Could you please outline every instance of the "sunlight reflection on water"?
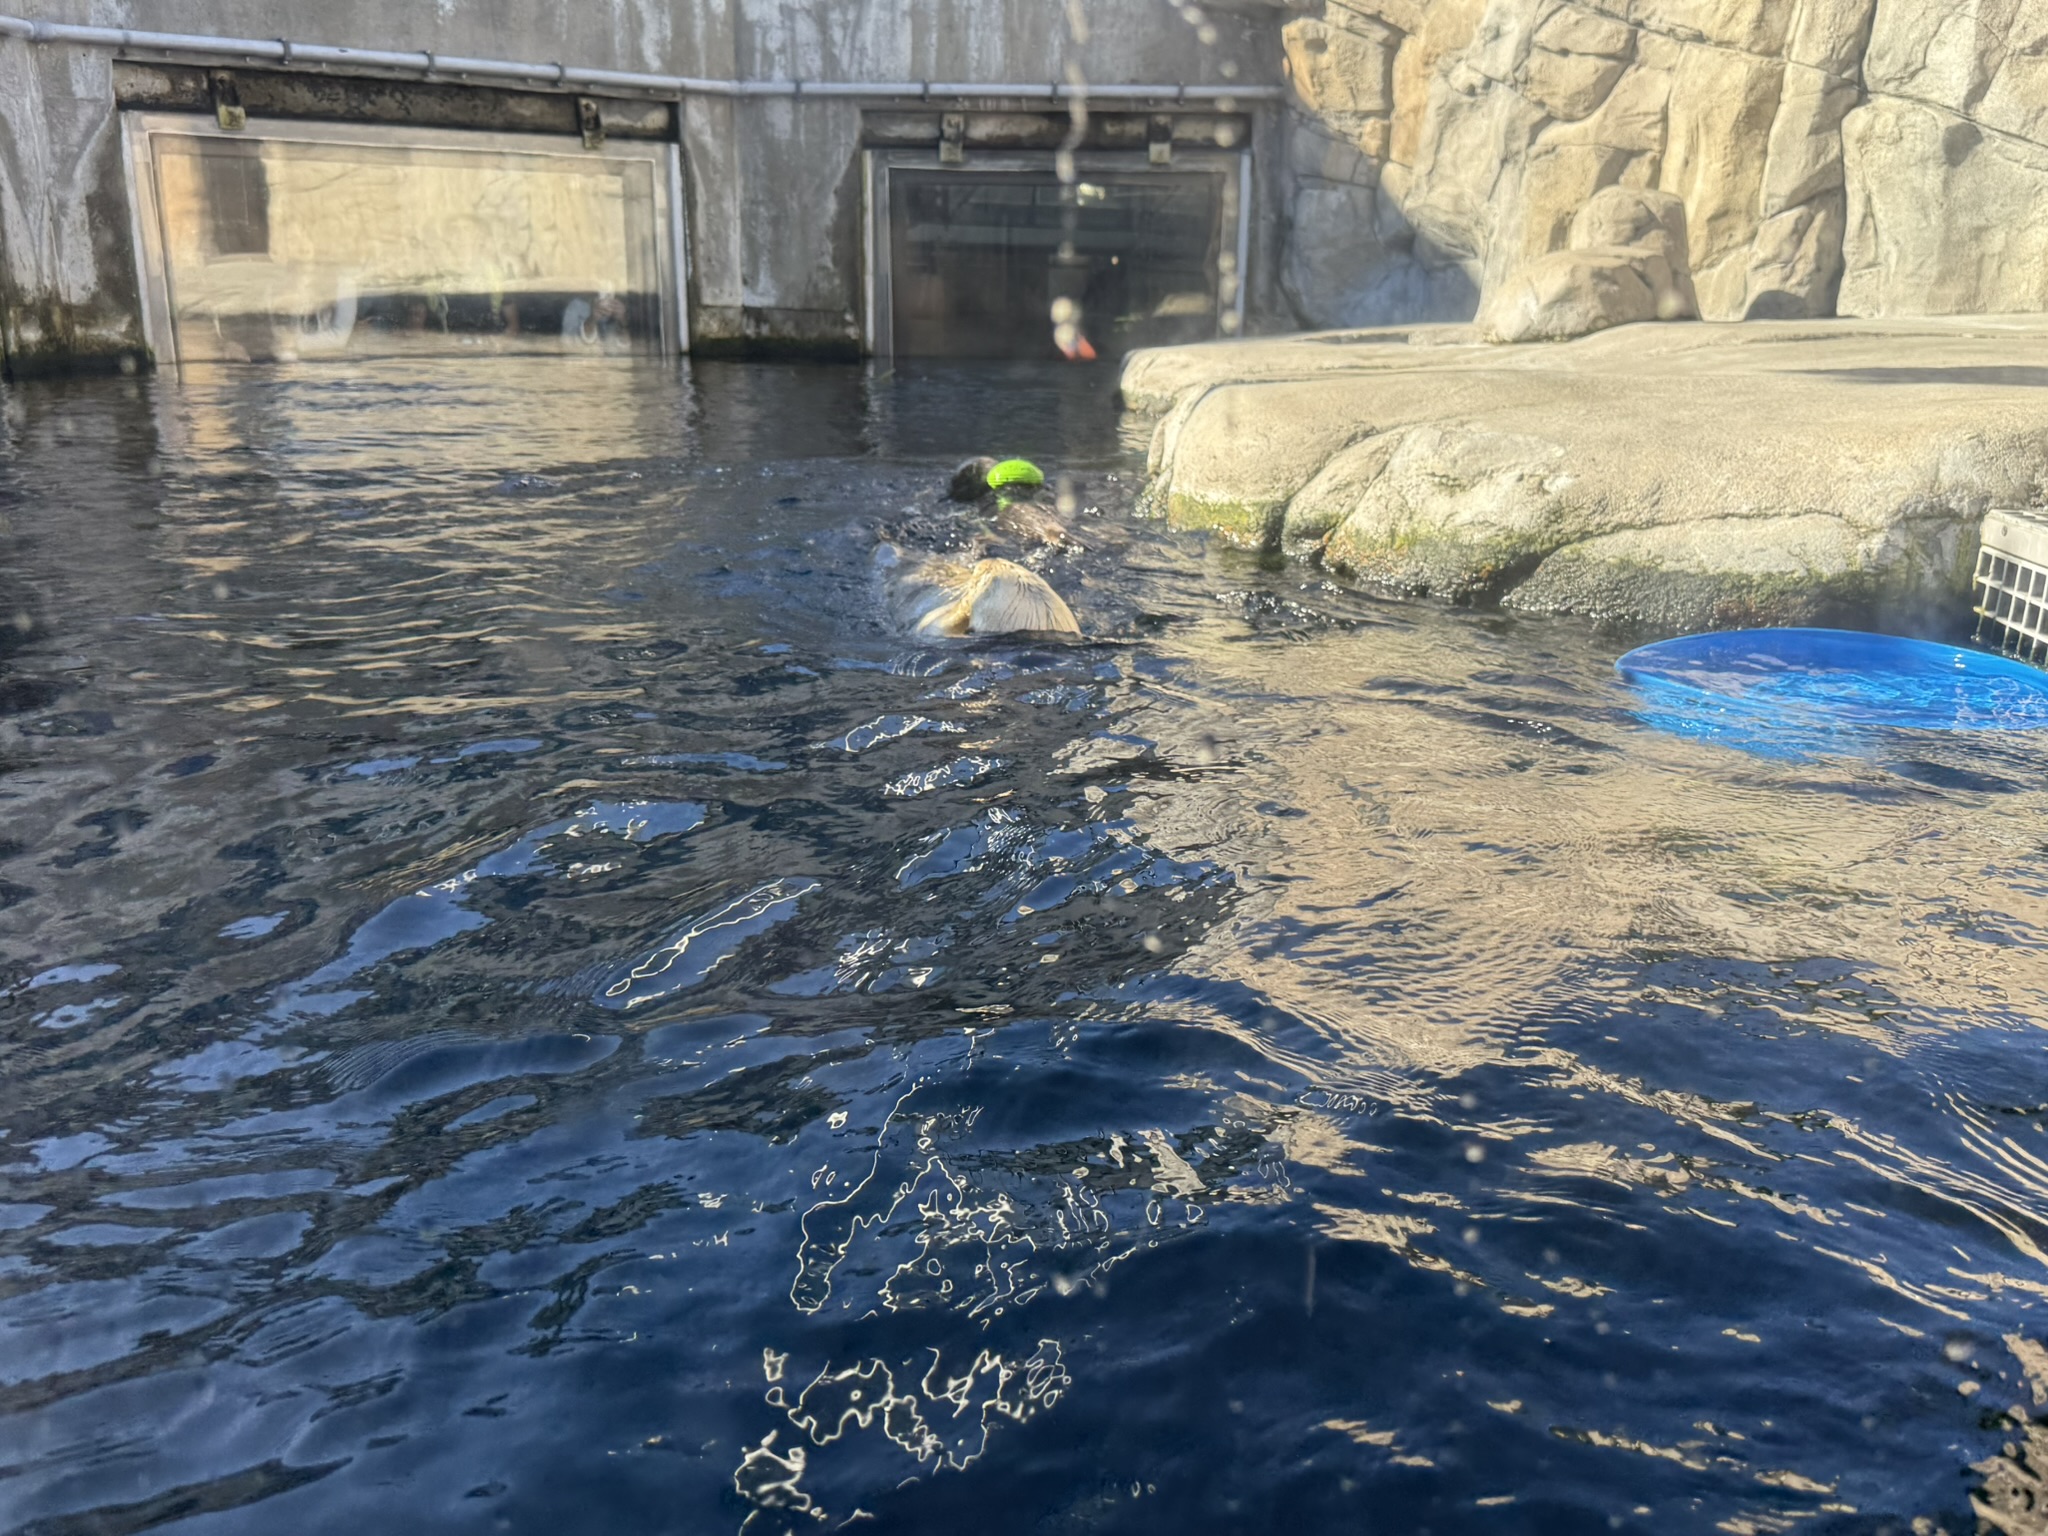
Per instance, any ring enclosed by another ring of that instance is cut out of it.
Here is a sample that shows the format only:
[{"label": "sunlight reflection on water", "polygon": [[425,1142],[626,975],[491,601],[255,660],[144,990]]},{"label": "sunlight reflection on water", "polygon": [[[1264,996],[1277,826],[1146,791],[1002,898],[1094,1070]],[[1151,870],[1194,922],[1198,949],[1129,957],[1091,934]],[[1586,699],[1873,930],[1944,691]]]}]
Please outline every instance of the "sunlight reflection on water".
[{"label": "sunlight reflection on water", "polygon": [[[1594,628],[1363,596],[1170,534],[1134,515],[1142,425],[1119,420],[1098,379],[1030,369],[564,368],[534,375],[457,367],[214,373],[9,390],[0,458],[0,726],[0,1053],[0,1508],[8,1528],[262,1530],[370,1519],[397,1528],[811,1529],[868,1514],[889,1529],[1337,1528],[1730,1530],[1968,1518],[1962,1473],[2012,1436],[1995,1415],[2047,1388],[2037,1311],[2048,1294],[2048,1064],[2035,1039],[2048,997],[2047,745],[2031,736],[1792,762],[1649,729]],[[1091,636],[1075,647],[913,646],[885,630],[866,559],[877,521],[937,507],[949,459],[999,446],[1075,474],[1084,546],[1045,557]]]}]

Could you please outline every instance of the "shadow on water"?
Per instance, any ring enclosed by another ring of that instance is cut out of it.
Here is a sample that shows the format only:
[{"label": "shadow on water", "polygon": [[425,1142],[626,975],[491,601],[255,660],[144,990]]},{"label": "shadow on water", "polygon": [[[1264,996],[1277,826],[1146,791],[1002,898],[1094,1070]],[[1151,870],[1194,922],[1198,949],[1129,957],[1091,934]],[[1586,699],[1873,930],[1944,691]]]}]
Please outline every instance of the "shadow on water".
[{"label": "shadow on water", "polygon": [[[2014,1422],[2048,1398],[2048,1068],[2043,744],[1918,741],[1910,761],[1763,758],[1646,727],[1592,627],[1390,602],[1172,535],[1135,515],[1145,426],[1118,418],[1107,373],[1036,368],[556,367],[222,371],[17,388],[0,397],[0,908],[0,1528],[24,1531],[717,1529],[1258,1530],[1965,1530],[1973,1464],[1994,1501],[2025,1493]],[[913,645],[885,629],[867,561],[878,526],[940,517],[941,468],[973,450],[1024,451],[1068,476],[1074,549],[1041,557],[1090,634],[1082,645]]]},{"label": "shadow on water", "polygon": [[1999,366],[1895,367],[1865,367],[1841,369],[1809,370],[1817,375],[1873,384],[1945,384],[2027,388],[2048,387],[2048,367],[2020,365]]}]

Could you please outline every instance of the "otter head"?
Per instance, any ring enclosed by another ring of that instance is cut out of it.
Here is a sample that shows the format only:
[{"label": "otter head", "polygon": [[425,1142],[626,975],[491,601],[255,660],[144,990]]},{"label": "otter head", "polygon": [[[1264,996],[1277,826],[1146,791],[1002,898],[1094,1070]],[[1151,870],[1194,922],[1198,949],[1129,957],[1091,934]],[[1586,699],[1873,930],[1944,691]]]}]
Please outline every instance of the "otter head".
[{"label": "otter head", "polygon": [[1024,459],[1014,458],[998,461],[983,456],[964,462],[956,469],[949,485],[949,496],[956,501],[973,502],[993,493],[1000,497],[1027,497],[1044,486],[1044,474],[1038,467]]},{"label": "otter head", "polygon": [[998,460],[983,456],[969,459],[960,464],[953,473],[948,489],[948,495],[954,501],[971,503],[980,500],[989,493],[988,473],[996,467]]}]

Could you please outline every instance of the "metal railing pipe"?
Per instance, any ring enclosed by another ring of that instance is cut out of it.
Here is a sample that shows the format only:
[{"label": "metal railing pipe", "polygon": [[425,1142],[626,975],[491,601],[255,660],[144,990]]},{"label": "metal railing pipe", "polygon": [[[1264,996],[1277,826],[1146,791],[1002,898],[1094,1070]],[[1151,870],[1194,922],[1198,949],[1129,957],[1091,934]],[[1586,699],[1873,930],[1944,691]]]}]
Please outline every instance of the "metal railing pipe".
[{"label": "metal railing pipe", "polygon": [[589,67],[563,66],[562,83],[598,89],[628,89],[680,95],[733,95],[733,82],[685,77],[666,76]]},{"label": "metal railing pipe", "polygon": [[1084,86],[1066,85],[1059,87],[1058,94],[1061,99],[1101,100],[1170,100],[1175,98],[1181,87],[1146,85],[1105,84]]},{"label": "metal railing pipe", "polygon": [[874,97],[878,98],[915,97],[924,93],[927,87],[921,82],[842,82],[806,81],[801,83],[800,95],[804,97],[839,98]]},{"label": "metal railing pipe", "polygon": [[1284,93],[1279,86],[1194,86],[1175,84],[1109,84],[1090,86],[1036,82],[867,82],[783,80],[729,81],[575,66],[441,55],[426,51],[386,51],[268,39],[239,38],[57,23],[0,15],[0,35],[36,44],[58,44],[160,55],[259,59],[287,67],[360,68],[511,81],[550,86],[626,90],[678,96],[963,99],[1241,101],[1276,99]]},{"label": "metal railing pipe", "polygon": [[81,46],[179,53],[200,52],[282,60],[288,48],[280,39],[250,39],[142,31],[131,29],[34,22],[28,40],[38,43],[68,43]]},{"label": "metal railing pipe", "polygon": [[433,65],[433,56],[424,52],[412,53],[369,50],[323,45],[290,43],[283,61],[289,64],[310,64],[427,71]]},{"label": "metal railing pipe", "polygon": [[927,88],[930,96],[970,97],[998,97],[1028,99],[1055,99],[1059,88],[1051,83],[1017,83],[997,84],[987,83],[931,82]]}]

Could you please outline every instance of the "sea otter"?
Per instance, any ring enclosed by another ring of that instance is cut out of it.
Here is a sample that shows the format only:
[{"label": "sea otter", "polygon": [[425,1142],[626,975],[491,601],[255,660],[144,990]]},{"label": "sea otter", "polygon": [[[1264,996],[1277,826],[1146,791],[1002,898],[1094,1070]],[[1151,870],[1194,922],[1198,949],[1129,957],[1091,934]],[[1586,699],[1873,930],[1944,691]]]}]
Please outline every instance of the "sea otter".
[{"label": "sea otter", "polygon": [[919,518],[888,532],[941,553],[914,555],[886,536],[874,558],[897,624],[922,636],[989,636],[1007,634],[1079,635],[1079,625],[1067,604],[1038,572],[1000,553],[1044,549],[1072,552],[1077,548],[1053,510],[1036,499],[1043,490],[1044,474],[1025,460],[969,459],[954,472],[947,490],[951,500],[976,504],[977,513],[950,516],[931,523]]},{"label": "sea otter", "polygon": [[876,566],[886,585],[893,616],[901,627],[921,636],[988,636],[1018,633],[1080,635],[1079,625],[1067,604],[1038,573],[1007,559],[987,557],[967,561],[940,556],[914,558],[886,542],[877,549]]}]

